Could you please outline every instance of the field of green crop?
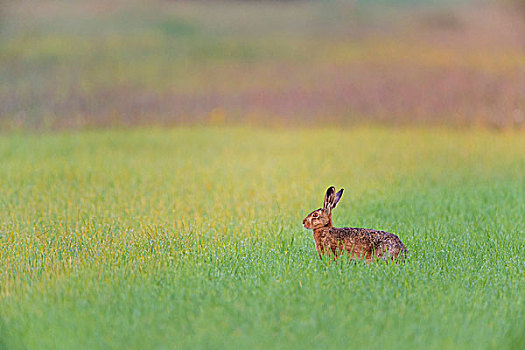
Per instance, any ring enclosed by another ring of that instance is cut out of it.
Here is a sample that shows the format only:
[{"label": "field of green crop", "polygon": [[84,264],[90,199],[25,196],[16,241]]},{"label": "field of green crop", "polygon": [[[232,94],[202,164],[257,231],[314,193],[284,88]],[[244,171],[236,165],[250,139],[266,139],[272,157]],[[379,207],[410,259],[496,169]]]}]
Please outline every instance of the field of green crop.
[{"label": "field of green crop", "polygon": [[[293,129],[216,128],[208,127],[92,131],[40,134],[3,134],[0,144],[0,348],[135,348],[333,348],[518,349],[525,345],[524,293],[525,289],[524,199],[525,147],[522,131],[499,133],[482,130],[453,130],[445,128],[387,128],[362,126],[353,128]],[[328,265],[317,259],[311,232],[301,228],[302,217],[320,206],[327,186],[345,187],[345,193],[334,215],[334,225],[377,228],[398,234],[409,249],[409,260],[401,265],[353,263],[344,259]]]},{"label": "field of green crop", "polygon": [[[0,349],[180,349],[525,349],[525,62],[523,1],[373,0],[309,1],[19,0],[0,2]],[[302,218],[322,204],[324,193],[331,184],[346,191],[334,214],[334,225],[381,229],[397,234],[408,248],[409,259],[401,265],[354,262],[345,257],[330,263],[318,260],[311,232],[302,227]]]}]

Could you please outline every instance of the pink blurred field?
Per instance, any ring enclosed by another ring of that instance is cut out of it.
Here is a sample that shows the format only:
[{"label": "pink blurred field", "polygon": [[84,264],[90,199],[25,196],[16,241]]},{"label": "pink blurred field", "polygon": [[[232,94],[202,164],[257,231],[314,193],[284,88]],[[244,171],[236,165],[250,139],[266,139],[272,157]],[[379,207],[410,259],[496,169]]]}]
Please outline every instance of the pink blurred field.
[{"label": "pink blurred field", "polygon": [[521,128],[525,122],[525,11],[515,5],[480,4],[432,7],[428,5],[397,7],[356,5],[351,2],[314,3],[308,2],[156,2],[149,4],[138,2],[90,2],[74,1],[66,5],[55,2],[12,2],[3,4],[3,26],[0,45],[2,72],[0,86],[0,125],[5,128],[75,128],[112,126],[244,123],[267,125],[344,125],[357,123],[479,125],[500,128]]}]

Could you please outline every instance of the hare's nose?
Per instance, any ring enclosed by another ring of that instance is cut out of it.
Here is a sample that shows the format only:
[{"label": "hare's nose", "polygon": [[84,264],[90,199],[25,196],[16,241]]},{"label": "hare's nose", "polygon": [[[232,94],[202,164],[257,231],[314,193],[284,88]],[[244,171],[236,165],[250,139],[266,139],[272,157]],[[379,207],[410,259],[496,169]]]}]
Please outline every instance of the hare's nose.
[{"label": "hare's nose", "polygon": [[306,223],[306,219],[303,219],[303,225],[307,224]]}]

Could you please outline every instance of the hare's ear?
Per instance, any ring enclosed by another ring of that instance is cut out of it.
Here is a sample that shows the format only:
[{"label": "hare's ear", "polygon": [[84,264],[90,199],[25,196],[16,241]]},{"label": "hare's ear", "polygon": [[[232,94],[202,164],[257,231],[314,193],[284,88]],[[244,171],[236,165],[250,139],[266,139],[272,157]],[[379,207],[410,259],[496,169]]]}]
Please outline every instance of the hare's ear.
[{"label": "hare's ear", "polygon": [[334,196],[335,188],[332,186],[328,188],[325,195],[324,204],[324,209],[329,209],[327,210],[331,211],[333,207]]},{"label": "hare's ear", "polygon": [[337,205],[342,196],[344,189],[341,189],[335,194],[332,206],[332,209],[334,209]]}]

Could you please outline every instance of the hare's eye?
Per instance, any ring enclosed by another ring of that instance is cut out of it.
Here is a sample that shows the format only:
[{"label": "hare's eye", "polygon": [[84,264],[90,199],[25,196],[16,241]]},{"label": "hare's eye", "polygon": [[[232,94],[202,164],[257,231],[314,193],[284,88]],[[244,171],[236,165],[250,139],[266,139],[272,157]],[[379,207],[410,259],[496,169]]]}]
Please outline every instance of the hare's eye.
[{"label": "hare's eye", "polygon": [[313,213],[312,216],[314,218],[316,218],[320,215],[317,213]]}]

